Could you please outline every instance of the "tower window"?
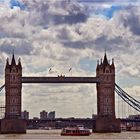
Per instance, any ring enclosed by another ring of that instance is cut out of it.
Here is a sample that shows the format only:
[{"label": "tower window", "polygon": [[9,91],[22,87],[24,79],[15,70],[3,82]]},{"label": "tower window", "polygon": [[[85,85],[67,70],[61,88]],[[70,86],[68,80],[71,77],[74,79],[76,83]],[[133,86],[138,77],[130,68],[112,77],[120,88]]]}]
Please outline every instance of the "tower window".
[{"label": "tower window", "polygon": [[14,97],[15,98],[11,98],[10,103],[12,104],[17,103],[17,99]]},{"label": "tower window", "polygon": [[16,68],[14,66],[12,69],[12,72],[16,73],[14,72],[16,72]]},{"label": "tower window", "polygon": [[13,106],[15,107],[11,107],[10,110],[11,115],[12,114],[16,114],[17,112],[17,107]]},{"label": "tower window", "polygon": [[15,80],[15,76],[13,76],[12,79]]},{"label": "tower window", "polygon": [[16,75],[11,75],[11,82],[16,82],[17,80],[17,79]]},{"label": "tower window", "polygon": [[110,70],[106,69],[106,73],[109,73],[109,71]]}]

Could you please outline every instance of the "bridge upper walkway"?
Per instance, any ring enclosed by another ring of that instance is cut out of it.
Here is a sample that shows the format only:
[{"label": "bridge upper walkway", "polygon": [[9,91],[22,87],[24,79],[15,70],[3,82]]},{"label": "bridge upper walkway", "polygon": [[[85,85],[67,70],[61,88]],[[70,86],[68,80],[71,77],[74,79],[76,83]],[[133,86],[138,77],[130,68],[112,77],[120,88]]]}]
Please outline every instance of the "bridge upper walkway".
[{"label": "bridge upper walkway", "polygon": [[96,83],[100,82],[100,79],[96,77],[71,77],[60,76],[56,77],[22,77],[22,83]]}]

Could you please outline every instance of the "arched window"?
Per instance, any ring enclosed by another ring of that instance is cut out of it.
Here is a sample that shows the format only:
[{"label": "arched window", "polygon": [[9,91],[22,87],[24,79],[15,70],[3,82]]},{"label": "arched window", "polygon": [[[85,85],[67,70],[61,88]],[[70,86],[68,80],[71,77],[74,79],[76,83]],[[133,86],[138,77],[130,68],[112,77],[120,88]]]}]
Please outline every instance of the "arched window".
[{"label": "arched window", "polygon": [[107,75],[106,78],[107,82],[109,78]]},{"label": "arched window", "polygon": [[14,73],[16,72],[16,68],[14,66],[12,69],[13,74]]},{"label": "arched window", "polygon": [[105,69],[107,70],[104,72],[109,73],[110,72],[109,69]]}]

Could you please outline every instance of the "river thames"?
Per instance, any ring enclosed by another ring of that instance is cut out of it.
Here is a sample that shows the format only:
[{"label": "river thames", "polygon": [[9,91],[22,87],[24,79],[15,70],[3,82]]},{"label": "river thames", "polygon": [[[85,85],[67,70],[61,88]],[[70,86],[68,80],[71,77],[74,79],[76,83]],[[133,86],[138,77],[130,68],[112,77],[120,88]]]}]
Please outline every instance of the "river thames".
[{"label": "river thames", "polygon": [[0,140],[10,139],[11,140],[34,140],[32,139],[41,140],[41,139],[48,140],[105,140],[103,139],[108,140],[128,140],[132,139],[133,140],[135,139],[140,140],[140,132],[128,132],[128,131],[120,133],[92,133],[92,135],[88,136],[61,136],[60,134],[61,130],[29,130],[28,129],[27,134],[14,134],[0,135]]}]

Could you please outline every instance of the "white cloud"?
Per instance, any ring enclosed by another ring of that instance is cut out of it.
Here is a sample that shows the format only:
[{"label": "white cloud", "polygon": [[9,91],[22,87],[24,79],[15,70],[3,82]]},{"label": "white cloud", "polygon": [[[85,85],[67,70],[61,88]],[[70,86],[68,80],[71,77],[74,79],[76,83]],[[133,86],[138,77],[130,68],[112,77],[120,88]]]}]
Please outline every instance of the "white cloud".
[{"label": "white cloud", "polygon": [[[80,60],[87,58],[95,61],[97,59],[103,56],[105,47],[109,55],[109,58],[115,58],[115,63],[117,68],[116,73],[122,77],[131,76],[139,77],[140,73],[140,65],[139,56],[140,50],[139,45],[140,39],[138,34],[133,29],[133,19],[137,20],[140,16],[137,14],[139,7],[134,7],[122,10],[118,12],[109,20],[95,16],[89,17],[87,7],[81,4],[72,1],[69,3],[64,3],[67,1],[49,1],[37,0],[33,1],[26,1],[28,9],[22,10],[19,8],[10,9],[9,7],[4,5],[0,7],[0,47],[1,53],[0,62],[2,62],[0,73],[3,79],[3,68],[6,58],[14,47],[16,54],[22,56],[23,71],[23,75],[42,76],[56,76],[59,74],[63,74],[70,76],[68,69],[72,67],[72,76],[90,75],[95,76],[95,71],[91,72],[80,68]],[[92,85],[88,86],[81,85],[74,87],[70,85],[69,87],[61,87],[53,88],[50,86],[38,88],[34,85],[30,90],[28,86],[23,88],[24,102],[25,102],[24,107],[30,106],[29,111],[33,110],[33,116],[46,107],[47,106],[46,110],[56,109],[58,111],[58,115],[70,116],[71,114],[79,116],[90,116],[94,107],[92,104],[96,103],[96,99],[93,96],[95,92],[95,86],[92,90]],[[48,71],[51,67],[55,72],[50,74]],[[83,113],[80,109],[80,105],[84,109]],[[39,101],[38,105],[33,103]],[[67,106],[63,108],[66,101]],[[77,105],[77,109],[72,107]],[[48,96],[44,97],[45,92]],[[88,112],[85,108],[89,108]],[[67,110],[71,110],[71,112],[67,112]],[[68,92],[66,94],[62,91]]]}]

